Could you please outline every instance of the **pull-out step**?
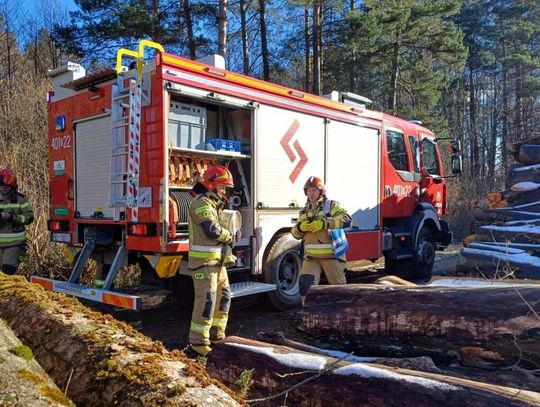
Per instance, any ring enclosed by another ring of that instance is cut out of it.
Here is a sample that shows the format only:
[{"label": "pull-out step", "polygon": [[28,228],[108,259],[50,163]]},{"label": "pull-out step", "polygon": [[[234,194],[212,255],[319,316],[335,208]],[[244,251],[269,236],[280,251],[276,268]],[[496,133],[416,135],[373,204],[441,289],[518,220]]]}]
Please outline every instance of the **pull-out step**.
[{"label": "pull-out step", "polygon": [[93,301],[133,310],[140,310],[142,304],[141,297],[118,292],[95,288],[67,281],[60,281],[38,276],[31,276],[30,281],[36,283],[49,290]]},{"label": "pull-out step", "polygon": [[244,282],[234,283],[230,285],[232,296],[232,298],[236,298],[259,293],[275,291],[278,287],[274,284],[263,283],[257,282]]}]

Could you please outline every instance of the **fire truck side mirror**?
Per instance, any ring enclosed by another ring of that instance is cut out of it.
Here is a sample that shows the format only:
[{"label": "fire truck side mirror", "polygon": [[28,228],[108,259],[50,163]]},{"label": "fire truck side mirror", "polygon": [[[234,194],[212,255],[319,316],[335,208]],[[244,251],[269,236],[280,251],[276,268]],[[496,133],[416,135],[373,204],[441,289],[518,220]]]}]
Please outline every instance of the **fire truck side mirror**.
[{"label": "fire truck side mirror", "polygon": [[458,153],[461,151],[461,141],[456,139],[452,139],[450,145],[450,149],[453,154],[457,154]]},{"label": "fire truck side mirror", "polygon": [[454,174],[458,174],[462,172],[463,167],[462,158],[459,154],[453,154],[451,158],[452,173]]}]

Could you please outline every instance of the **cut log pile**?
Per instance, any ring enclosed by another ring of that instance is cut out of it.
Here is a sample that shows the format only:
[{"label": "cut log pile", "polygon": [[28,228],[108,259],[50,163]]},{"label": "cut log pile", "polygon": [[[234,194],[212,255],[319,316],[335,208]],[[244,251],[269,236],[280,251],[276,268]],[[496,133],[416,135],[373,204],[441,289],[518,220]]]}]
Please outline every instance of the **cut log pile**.
[{"label": "cut log pile", "polygon": [[248,396],[250,404],[258,406],[272,406],[283,405],[320,407],[355,406],[417,406],[490,406],[540,406],[540,393],[477,382],[439,374],[416,371],[366,362],[361,358],[344,357],[338,358],[283,346],[236,337],[229,337],[214,348],[208,359],[207,368],[212,375],[232,387],[239,386],[238,377],[247,370],[251,375],[243,384],[249,387]]},{"label": "cut log pile", "polygon": [[507,178],[507,190],[503,192],[494,192],[487,194],[486,199],[475,203],[475,207],[473,211],[474,221],[473,234],[464,238],[464,249],[460,252],[466,259],[471,261],[483,269],[500,271],[508,274],[512,273],[519,278],[540,278],[540,136],[518,143],[509,143],[506,147],[508,151],[519,164],[510,171]]},{"label": "cut log pile", "polygon": [[112,318],[90,310],[80,304],[77,300],[43,290],[40,286],[29,283],[20,276],[7,276],[0,272],[0,317],[7,322],[20,340],[31,349],[36,359],[60,388],[68,389],[67,394],[77,405],[96,406],[112,405],[127,406],[239,406],[245,404],[235,399],[232,392],[208,375],[199,363],[187,358],[179,351],[168,352],[161,343],[152,341],[129,326]]}]

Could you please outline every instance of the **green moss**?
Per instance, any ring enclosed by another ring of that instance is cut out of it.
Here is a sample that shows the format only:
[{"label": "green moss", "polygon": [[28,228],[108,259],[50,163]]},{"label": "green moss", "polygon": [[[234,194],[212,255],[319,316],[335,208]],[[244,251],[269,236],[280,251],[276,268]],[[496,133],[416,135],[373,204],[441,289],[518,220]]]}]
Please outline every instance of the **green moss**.
[{"label": "green moss", "polygon": [[45,378],[38,374],[30,371],[26,369],[22,369],[17,372],[18,376],[24,379],[33,383],[37,386],[40,395],[47,399],[55,402],[62,405],[67,406],[74,407],[75,405],[72,401],[67,398],[61,391],[54,387],[47,384],[47,382]]},{"label": "green moss", "polygon": [[32,360],[34,357],[32,351],[29,347],[24,345],[20,345],[13,348],[9,350],[12,354],[16,355],[28,361]]}]

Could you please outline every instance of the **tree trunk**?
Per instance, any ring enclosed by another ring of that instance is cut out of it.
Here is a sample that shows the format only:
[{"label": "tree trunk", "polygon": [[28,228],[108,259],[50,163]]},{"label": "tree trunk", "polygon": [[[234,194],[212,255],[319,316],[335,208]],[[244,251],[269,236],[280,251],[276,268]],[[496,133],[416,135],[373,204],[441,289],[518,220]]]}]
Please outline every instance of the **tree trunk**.
[{"label": "tree trunk", "polygon": [[182,7],[184,18],[186,25],[188,44],[189,52],[189,56],[191,60],[196,60],[196,46],[193,31],[193,25],[191,12],[191,8],[189,0],[182,0]]},{"label": "tree trunk", "polygon": [[310,38],[309,10],[309,1],[307,1],[304,10],[304,35],[305,57],[305,83],[304,90],[307,92],[311,92],[312,76],[311,70],[312,64],[311,55],[310,48],[311,50],[310,43],[311,43]]},{"label": "tree trunk", "polygon": [[313,33],[312,37],[313,43],[313,93],[317,95],[321,94],[321,61],[320,36],[319,32],[321,29],[321,18],[322,8],[320,0],[314,0],[313,5]]},{"label": "tree trunk", "polygon": [[62,392],[36,361],[30,349],[22,344],[5,322],[0,319],[0,378],[0,406],[30,406],[34,407],[61,406],[75,406]]},{"label": "tree trunk", "polygon": [[270,78],[270,73],[269,56],[267,35],[266,14],[266,0],[259,0],[260,25],[261,35],[261,48],[263,67],[263,79],[269,82]]},{"label": "tree trunk", "polygon": [[457,359],[477,366],[511,366],[523,359],[540,366],[540,320],[537,313],[532,313],[530,306],[538,306],[540,299],[540,288],[536,286],[514,286],[466,288],[438,287],[387,287],[367,285],[349,285],[345,286],[319,286],[310,288],[305,307],[299,312],[299,328],[310,336],[341,350],[364,355],[397,357],[430,356],[438,363],[454,363]]},{"label": "tree trunk", "polygon": [[249,56],[248,43],[246,21],[246,17],[247,7],[246,0],[240,0],[240,8],[241,26],[242,44],[243,66],[243,72],[246,76],[250,74]]},{"label": "tree trunk", "polygon": [[506,387],[493,385],[436,374],[409,370],[359,362],[353,363],[338,359],[297,350],[285,346],[273,345],[237,337],[230,337],[216,346],[209,356],[206,367],[212,376],[232,386],[238,385],[240,375],[244,372],[251,370],[251,381],[245,380],[244,385],[249,384],[248,401],[258,406],[274,406],[284,404],[299,407],[306,406],[315,407],[354,406],[386,407],[427,406],[525,406],[538,405],[540,394]]},{"label": "tree trunk", "polygon": [[221,384],[211,379],[199,364],[187,358],[179,351],[169,352],[158,342],[154,342],[129,326],[110,317],[87,309],[76,300],[59,294],[47,292],[37,285],[29,283],[20,276],[9,277],[0,272],[0,317],[6,320],[20,339],[32,349],[34,355],[41,365],[61,388],[66,388],[69,381],[68,395],[77,405],[98,406],[118,404],[122,406],[164,405],[223,406],[241,405],[232,398]]},{"label": "tree trunk", "polygon": [[400,39],[400,35],[399,30],[396,34],[396,38],[393,46],[391,79],[390,84],[390,92],[388,110],[394,113],[396,112],[397,104],[397,91],[399,71],[399,59]]},{"label": "tree trunk", "polygon": [[222,55],[227,60],[227,14],[228,0],[220,0],[219,3],[218,34],[218,54]]}]

